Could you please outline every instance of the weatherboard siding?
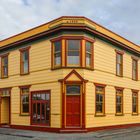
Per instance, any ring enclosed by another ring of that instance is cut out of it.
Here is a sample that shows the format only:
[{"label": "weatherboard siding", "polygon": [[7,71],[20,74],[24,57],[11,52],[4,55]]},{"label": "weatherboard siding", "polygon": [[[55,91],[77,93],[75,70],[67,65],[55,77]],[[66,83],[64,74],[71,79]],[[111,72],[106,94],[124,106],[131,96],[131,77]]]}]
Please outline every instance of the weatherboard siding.
[{"label": "weatherboard siding", "polygon": [[[131,89],[139,89],[140,81],[136,81],[132,80],[132,59],[131,57],[132,55],[126,52],[124,52],[123,59],[123,77],[120,77],[116,76],[116,53],[115,51],[116,47],[97,39],[94,45],[94,71],[84,70],[84,78],[89,80],[86,87],[87,87],[86,91],[86,127],[96,127],[105,126],[116,125],[125,124],[138,123],[140,118],[140,116],[133,116],[132,113],[132,93]],[[101,117],[99,117],[95,116],[95,88],[94,83],[106,84],[105,91],[105,116]],[[115,86],[124,88],[123,97],[123,103],[124,115],[122,116],[115,116],[116,110],[116,103],[115,99],[116,95]],[[140,98],[139,101],[138,105],[140,105]],[[140,109],[139,107],[139,111],[140,113]]]}]

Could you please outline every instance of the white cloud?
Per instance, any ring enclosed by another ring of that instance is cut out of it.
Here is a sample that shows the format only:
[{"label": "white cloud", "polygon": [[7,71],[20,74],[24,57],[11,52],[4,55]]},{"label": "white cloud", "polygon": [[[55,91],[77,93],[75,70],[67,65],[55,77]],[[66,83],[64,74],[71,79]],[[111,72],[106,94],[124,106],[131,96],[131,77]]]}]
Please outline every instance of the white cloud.
[{"label": "white cloud", "polygon": [[132,41],[140,45],[140,39],[139,35],[140,29],[139,25],[140,21],[139,14],[140,16],[140,7],[139,9],[140,2],[139,0],[135,0],[135,4],[133,0],[106,0],[108,1],[100,0],[46,0],[0,0],[0,39],[3,39],[26,30],[44,23],[61,16],[68,15],[76,15],[85,16],[102,25],[110,29]]}]

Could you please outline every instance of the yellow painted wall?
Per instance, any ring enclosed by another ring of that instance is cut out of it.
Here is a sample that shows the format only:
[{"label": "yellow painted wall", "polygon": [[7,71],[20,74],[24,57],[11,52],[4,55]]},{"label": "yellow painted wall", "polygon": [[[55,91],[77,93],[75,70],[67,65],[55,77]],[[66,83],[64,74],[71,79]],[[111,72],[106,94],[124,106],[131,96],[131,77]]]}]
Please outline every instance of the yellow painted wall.
[{"label": "yellow painted wall", "polygon": [[[95,127],[104,126],[115,125],[124,124],[139,123],[140,117],[140,115],[136,116],[132,116],[132,94],[131,89],[135,89],[139,90],[140,81],[133,81],[132,78],[132,63],[131,54],[125,52],[123,56],[123,65],[124,63],[123,72],[124,77],[117,77],[116,74],[116,57],[115,48],[108,44],[98,39],[96,39],[96,41],[94,45],[94,66],[95,70],[94,71],[84,70],[84,78],[90,80],[87,84],[86,103],[86,115],[87,113],[86,120],[86,127]],[[107,85],[105,89],[105,112],[106,116],[102,117],[95,117],[95,88],[94,83],[98,83],[105,84]],[[115,116],[115,100],[116,94],[114,86],[123,87],[125,88],[123,93],[124,97],[124,116]],[[139,115],[140,113],[140,107],[139,109]],[[139,106],[140,104],[140,99],[139,101]],[[139,72],[139,76],[140,78],[140,74]],[[140,69],[140,64],[139,67]]]},{"label": "yellow painted wall", "polygon": [[[94,127],[110,125],[130,123],[136,123],[140,121],[140,116],[131,116],[132,108],[131,89],[139,89],[140,81],[133,81],[131,77],[132,77],[132,64],[131,55],[125,52],[124,56],[124,72],[123,70],[124,76],[122,77],[116,77],[116,54],[114,48],[110,45],[100,40],[96,39],[94,46],[94,71],[90,70],[82,69],[76,69],[76,71],[86,79],[90,81],[87,83],[86,96],[86,127]],[[51,127],[61,127],[61,86],[57,79],[63,79],[66,75],[70,73],[72,69],[63,69],[51,70],[51,43],[47,40],[39,42],[35,44],[31,45],[30,52],[30,75],[20,76],[20,54],[19,50],[14,50],[10,52],[9,57],[9,78],[0,80],[0,88],[13,87],[11,93],[11,125],[30,125],[30,116],[20,116],[20,93],[19,86],[28,85],[32,85],[29,91],[42,90],[47,90],[51,89]],[[106,84],[106,97],[105,95],[106,117],[95,117],[95,89],[94,82],[104,84]],[[115,116],[115,90],[114,86],[124,87],[124,116]],[[80,80],[74,76],[68,79],[71,80]],[[138,68],[140,69],[140,64]],[[140,70],[139,74],[140,77]],[[140,106],[139,111],[140,113]],[[140,99],[139,102],[140,105]]]},{"label": "yellow painted wall", "polygon": [[2,97],[1,108],[1,123],[4,124],[9,124],[9,98],[8,97],[4,97],[3,99]]},{"label": "yellow painted wall", "polygon": [[11,94],[11,124],[14,125],[30,125],[30,116],[20,116],[20,91],[19,86],[28,85],[32,85],[30,89],[30,91],[41,90],[51,90],[51,127],[60,127],[61,125],[61,107],[60,109],[61,103],[61,98],[60,93],[61,87],[59,81],[58,83],[58,79],[62,79],[63,75],[63,72],[60,68],[60,70],[52,71],[51,68],[51,45],[50,41],[43,41],[35,44],[31,46],[30,53],[30,75],[20,76],[20,53],[18,49],[10,52],[8,58],[9,56],[9,77],[0,81],[0,88],[11,87],[12,87]]}]

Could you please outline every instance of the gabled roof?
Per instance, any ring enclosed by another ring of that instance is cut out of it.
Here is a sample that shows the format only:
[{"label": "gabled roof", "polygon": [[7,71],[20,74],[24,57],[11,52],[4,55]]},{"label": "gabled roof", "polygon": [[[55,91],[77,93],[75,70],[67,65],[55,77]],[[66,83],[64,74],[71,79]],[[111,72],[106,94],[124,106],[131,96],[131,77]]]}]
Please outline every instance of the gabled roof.
[{"label": "gabled roof", "polygon": [[65,28],[72,27],[78,28],[79,27],[85,27],[85,29],[91,30],[95,33],[98,33],[98,35],[108,38],[111,41],[115,41],[115,42],[120,44],[129,49],[138,52],[136,53],[140,53],[140,46],[135,44],[128,40],[107,29],[100,25],[85,17],[73,16],[63,16],[61,17],[56,19],[40,26],[34,28],[21,33],[6,39],[0,41],[0,48],[1,48],[14,45],[15,44],[18,42],[23,41],[26,39],[32,38],[37,35],[39,35],[46,32],[46,33],[53,30],[61,27]]}]

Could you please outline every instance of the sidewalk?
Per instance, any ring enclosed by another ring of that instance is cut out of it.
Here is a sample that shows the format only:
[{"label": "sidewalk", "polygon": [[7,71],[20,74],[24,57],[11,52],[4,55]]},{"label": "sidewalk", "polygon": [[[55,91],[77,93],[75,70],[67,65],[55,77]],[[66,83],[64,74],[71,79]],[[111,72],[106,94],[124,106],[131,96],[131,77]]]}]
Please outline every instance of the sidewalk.
[{"label": "sidewalk", "polygon": [[134,139],[136,140],[140,140],[140,127],[130,127],[132,128],[124,129],[118,129],[108,130],[93,132],[87,133],[71,134],[67,134],[51,133],[45,132],[31,131],[19,130],[7,128],[0,128],[0,140],[130,140]]}]

